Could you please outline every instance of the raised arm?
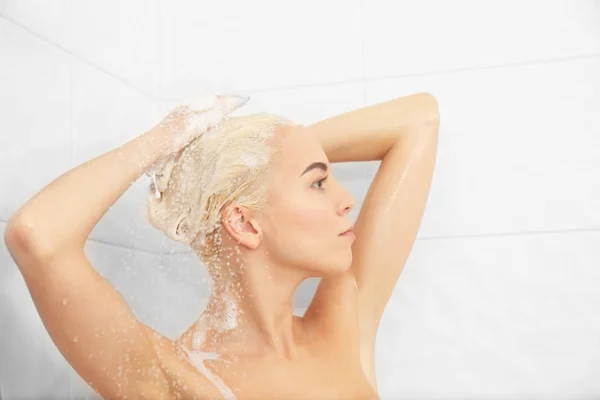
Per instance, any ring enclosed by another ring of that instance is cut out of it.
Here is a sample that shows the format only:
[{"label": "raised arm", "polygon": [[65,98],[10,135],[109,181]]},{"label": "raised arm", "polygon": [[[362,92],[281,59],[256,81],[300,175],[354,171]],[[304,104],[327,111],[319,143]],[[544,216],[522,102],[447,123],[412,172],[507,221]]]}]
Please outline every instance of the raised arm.
[{"label": "raised arm", "polygon": [[70,170],[52,182],[22,207],[10,220],[5,233],[5,244],[23,276],[42,321],[51,338],[70,365],[104,398],[138,398],[143,391],[149,397],[160,398],[161,394],[166,394],[168,386],[160,366],[156,339],[152,330],[139,322],[121,295],[91,265],[84,252],[84,244],[92,228],[108,209],[159,155],[156,132],[148,132],[121,147]]},{"label": "raised arm", "polygon": [[[437,100],[429,93],[418,93],[345,113],[307,127],[316,132],[328,157],[330,162],[381,160],[381,164],[360,211],[354,229],[356,239],[352,246],[353,260],[350,271],[358,289],[358,306],[362,357],[372,384],[376,387],[374,376],[373,349],[377,330],[381,316],[413,246],[428,197],[436,157],[439,116]],[[314,298],[321,301],[329,301],[327,292],[336,292],[336,283],[321,284]]]},{"label": "raised arm", "polygon": [[364,318],[371,318],[373,323],[378,322],[409,254],[418,231],[430,188],[436,156],[439,115],[436,98],[429,93],[420,93],[377,104],[337,116],[308,127],[316,130],[330,162],[381,160],[379,169],[365,198],[354,228],[356,239],[353,245],[353,262],[350,270],[356,280],[360,295],[360,304],[365,310]]},{"label": "raised arm", "polygon": [[203,113],[181,113],[178,107],[159,125],[122,146],[80,165],[57,178],[21,207],[10,220],[5,233],[5,244],[23,276],[39,314],[51,338],[70,365],[99,393],[106,399],[129,398],[173,399],[171,388],[161,360],[161,350],[168,351],[171,344],[169,340],[138,321],[126,302],[110,283],[96,272],[84,253],[84,244],[92,229],[106,212],[138,178],[156,162],[175,153],[199,133],[187,130],[180,131],[188,116],[197,116],[203,120],[194,120],[195,125],[201,132],[205,127],[204,123],[211,125],[242,103],[235,99],[233,108],[229,102],[217,112]]}]

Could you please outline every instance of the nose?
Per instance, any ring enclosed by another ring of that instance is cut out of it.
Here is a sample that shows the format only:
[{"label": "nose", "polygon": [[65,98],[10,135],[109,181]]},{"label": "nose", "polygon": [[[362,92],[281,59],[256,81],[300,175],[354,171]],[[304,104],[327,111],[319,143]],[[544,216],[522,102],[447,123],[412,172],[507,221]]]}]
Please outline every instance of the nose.
[{"label": "nose", "polygon": [[347,190],[340,186],[341,190],[341,198],[337,205],[337,210],[338,215],[343,216],[347,215],[354,206],[354,199]]}]

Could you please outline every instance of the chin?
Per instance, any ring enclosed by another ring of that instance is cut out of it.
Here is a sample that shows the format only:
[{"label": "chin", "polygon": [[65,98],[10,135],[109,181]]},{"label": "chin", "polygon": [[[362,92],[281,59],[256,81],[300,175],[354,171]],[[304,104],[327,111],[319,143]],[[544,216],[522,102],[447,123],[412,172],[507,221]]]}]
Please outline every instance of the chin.
[{"label": "chin", "polygon": [[347,272],[351,267],[353,258],[351,249],[349,249],[340,251],[339,249],[329,250],[329,257],[325,257],[320,255],[315,255],[297,264],[311,267],[307,268],[313,273],[321,277],[332,276]]},{"label": "chin", "polygon": [[352,255],[350,251],[350,255],[344,255],[337,259],[332,262],[328,267],[328,271],[330,275],[335,275],[347,272],[350,268],[352,264]]}]

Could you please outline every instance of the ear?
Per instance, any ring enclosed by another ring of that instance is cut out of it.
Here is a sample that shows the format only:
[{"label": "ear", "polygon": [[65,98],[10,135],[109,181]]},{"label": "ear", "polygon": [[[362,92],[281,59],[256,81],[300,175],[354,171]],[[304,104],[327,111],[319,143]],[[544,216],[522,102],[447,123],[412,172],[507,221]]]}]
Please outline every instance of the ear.
[{"label": "ear", "polygon": [[262,240],[262,229],[254,217],[253,219],[253,212],[247,208],[236,203],[232,203],[224,209],[222,216],[221,224],[235,241],[246,246],[251,249],[257,249]]}]

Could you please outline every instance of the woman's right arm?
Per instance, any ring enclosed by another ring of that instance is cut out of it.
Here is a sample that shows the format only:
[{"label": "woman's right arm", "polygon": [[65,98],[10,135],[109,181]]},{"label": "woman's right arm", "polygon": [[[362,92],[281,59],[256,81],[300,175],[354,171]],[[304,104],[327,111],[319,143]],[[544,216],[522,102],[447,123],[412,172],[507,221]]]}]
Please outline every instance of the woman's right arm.
[{"label": "woman's right arm", "polygon": [[[152,330],[139,322],[127,303],[111,284],[93,268],[83,249],[87,233],[107,209],[160,153],[158,137],[152,130],[117,149],[87,162],[56,179],[30,200],[11,218],[5,232],[5,244],[22,275],[46,330],[61,353],[78,374],[106,399],[138,398],[142,391],[153,393],[148,398],[160,398],[168,389],[158,353],[157,338]],[[155,145],[145,148],[141,142]],[[149,150],[150,156],[144,154],[143,149]]]},{"label": "woman's right arm", "polygon": [[215,123],[245,99],[234,97],[219,97],[214,103],[221,108],[189,112],[179,106],[159,125],[120,147],[88,161],[65,173],[53,181],[20,208],[10,220],[5,232],[5,244],[23,276],[36,308],[49,335],[67,361],[86,382],[107,399],[128,398],[172,399],[169,381],[163,362],[169,355],[173,342],[139,322],[124,299],[109,282],[94,269],[84,251],[84,245],[90,232],[100,219],[140,175],[162,157],[176,152],[186,144],[185,140],[202,133],[203,125],[198,123],[196,129],[183,129],[188,117],[202,116],[204,124]]},{"label": "woman's right arm", "polygon": [[15,251],[15,241],[20,239],[8,231],[5,240],[10,253],[17,265],[29,265],[28,269],[37,271],[27,276],[25,281],[37,310],[49,335],[64,357],[78,374],[98,393],[105,399],[134,399],[139,398],[170,399],[169,383],[162,367],[160,348],[161,336],[138,320],[124,299],[109,282],[94,269],[83,251],[75,250],[49,258],[37,258],[35,254]]}]

